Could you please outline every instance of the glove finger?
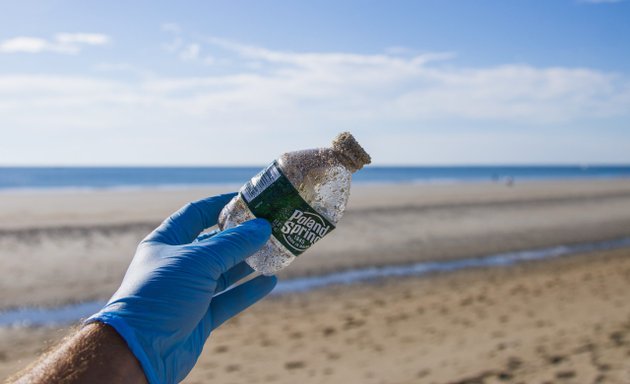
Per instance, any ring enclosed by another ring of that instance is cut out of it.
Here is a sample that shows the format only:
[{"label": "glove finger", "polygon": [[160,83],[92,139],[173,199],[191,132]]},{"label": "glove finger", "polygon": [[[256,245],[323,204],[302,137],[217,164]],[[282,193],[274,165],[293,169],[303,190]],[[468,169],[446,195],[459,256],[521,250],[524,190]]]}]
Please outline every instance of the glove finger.
[{"label": "glove finger", "polygon": [[277,278],[274,276],[263,276],[261,275],[245,283],[218,295],[213,298],[210,307],[203,320],[204,334],[206,338],[214,328],[215,329],[230,318],[236,315],[263,298],[271,292],[277,283]]},{"label": "glove finger", "polygon": [[250,267],[247,263],[243,261],[221,275],[217,282],[217,286],[215,292],[218,293],[226,289],[252,273],[254,269]]},{"label": "glove finger", "polygon": [[200,235],[193,241],[198,242],[199,242],[210,238],[219,233],[220,233],[220,230],[216,229],[209,232],[205,233],[204,233]]},{"label": "glove finger", "polygon": [[214,279],[218,279],[220,275],[226,272],[260,249],[266,243],[270,236],[271,232],[271,226],[265,219],[255,219],[243,223],[235,227],[227,229],[208,239],[191,245],[202,260],[206,260],[210,264],[208,268]]},{"label": "glove finger", "polygon": [[147,242],[158,242],[171,245],[176,245],[187,244],[193,241],[203,230],[212,226],[217,223],[218,216],[223,207],[237,194],[231,193],[211,197],[187,204],[168,218],[157,228],[142,241]]}]

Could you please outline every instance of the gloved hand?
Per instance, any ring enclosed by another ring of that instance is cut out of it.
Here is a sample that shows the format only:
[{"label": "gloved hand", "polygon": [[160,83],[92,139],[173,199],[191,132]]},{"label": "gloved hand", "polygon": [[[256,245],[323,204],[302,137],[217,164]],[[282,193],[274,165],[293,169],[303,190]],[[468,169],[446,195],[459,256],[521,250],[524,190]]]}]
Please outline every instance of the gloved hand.
[{"label": "gloved hand", "polygon": [[203,236],[195,241],[200,232],[216,223],[220,211],[235,194],[229,194],[212,197],[188,204],[165,221],[141,242],[120,287],[102,310],[88,319],[86,323],[100,321],[113,327],[126,341],[131,350],[140,362],[150,383],[172,383],[182,381],[193,367],[210,332],[227,320],[261,299],[271,291],[277,282],[275,277],[260,276],[227,291],[219,293],[254,271],[243,261],[265,244],[271,232],[269,223],[261,219],[255,219],[211,236]]}]

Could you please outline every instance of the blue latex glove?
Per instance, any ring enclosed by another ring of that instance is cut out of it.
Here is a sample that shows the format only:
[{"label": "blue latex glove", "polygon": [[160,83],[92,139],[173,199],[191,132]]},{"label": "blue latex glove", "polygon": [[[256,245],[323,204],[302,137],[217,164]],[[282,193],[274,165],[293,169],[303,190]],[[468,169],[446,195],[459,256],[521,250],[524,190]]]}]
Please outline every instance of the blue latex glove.
[{"label": "blue latex glove", "polygon": [[100,321],[113,327],[126,341],[131,350],[140,362],[150,383],[170,383],[182,381],[194,366],[211,331],[268,294],[276,284],[276,277],[260,276],[229,290],[224,290],[254,271],[243,261],[265,244],[271,233],[269,222],[261,219],[255,219],[210,236],[197,237],[203,230],[216,224],[219,212],[235,194],[229,194],[212,197],[189,204],[171,216],[141,242],[120,287],[102,310],[88,319],[86,323]]}]

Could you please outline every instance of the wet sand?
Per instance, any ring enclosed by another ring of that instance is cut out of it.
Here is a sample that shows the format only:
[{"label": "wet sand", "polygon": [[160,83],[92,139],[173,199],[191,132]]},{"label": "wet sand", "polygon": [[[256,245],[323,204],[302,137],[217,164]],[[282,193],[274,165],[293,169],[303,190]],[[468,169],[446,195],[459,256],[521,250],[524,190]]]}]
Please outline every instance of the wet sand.
[{"label": "wet sand", "polygon": [[[493,270],[478,270],[333,288],[267,300],[216,332],[188,382],[206,382],[213,378],[225,383],[280,382],[416,383],[483,382],[630,382],[630,366],[623,360],[630,351],[625,343],[626,327],[630,327],[629,293],[630,252],[620,250]],[[338,229],[279,276],[283,279],[357,267],[473,257],[502,252],[611,239],[630,235],[630,180],[517,183],[513,188],[500,184],[376,186],[355,187],[347,213]],[[24,305],[52,306],[95,299],[107,299],[118,285],[139,241],[164,217],[188,201],[227,190],[192,189],[183,191],[124,191],[32,193],[2,193],[0,197],[0,311]],[[64,329],[0,328],[0,379],[35,358],[47,339],[53,342],[64,334]]]},{"label": "wet sand", "polygon": [[[508,187],[501,184],[393,186],[357,186],[353,191],[348,209],[338,228],[280,274],[281,278],[303,276],[359,267],[473,257],[502,252],[610,239],[630,235],[630,180],[613,181],[531,182]],[[4,193],[0,195],[0,269],[4,272],[0,284],[0,310],[25,305],[53,306],[73,302],[108,298],[118,285],[139,241],[165,217],[187,202],[226,190],[195,189],[182,191],[113,191],[86,193]]]}]

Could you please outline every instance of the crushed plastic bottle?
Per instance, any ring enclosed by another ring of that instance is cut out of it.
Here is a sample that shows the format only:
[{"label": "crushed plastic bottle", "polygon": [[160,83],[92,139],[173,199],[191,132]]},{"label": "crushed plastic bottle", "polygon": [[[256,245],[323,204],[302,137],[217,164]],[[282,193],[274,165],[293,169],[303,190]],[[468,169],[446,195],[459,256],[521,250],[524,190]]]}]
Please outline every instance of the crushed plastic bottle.
[{"label": "crushed plastic bottle", "polygon": [[219,226],[220,230],[233,227],[245,221],[256,218],[263,218],[269,221],[272,227],[272,237],[258,252],[245,260],[254,269],[265,275],[271,275],[287,266],[298,256],[335,228],[344,213],[349,197],[352,174],[371,162],[370,157],[349,132],[343,132],[334,139],[331,148],[319,148],[285,153],[254,177],[240,189],[239,194],[232,199],[221,212],[219,216]]}]

